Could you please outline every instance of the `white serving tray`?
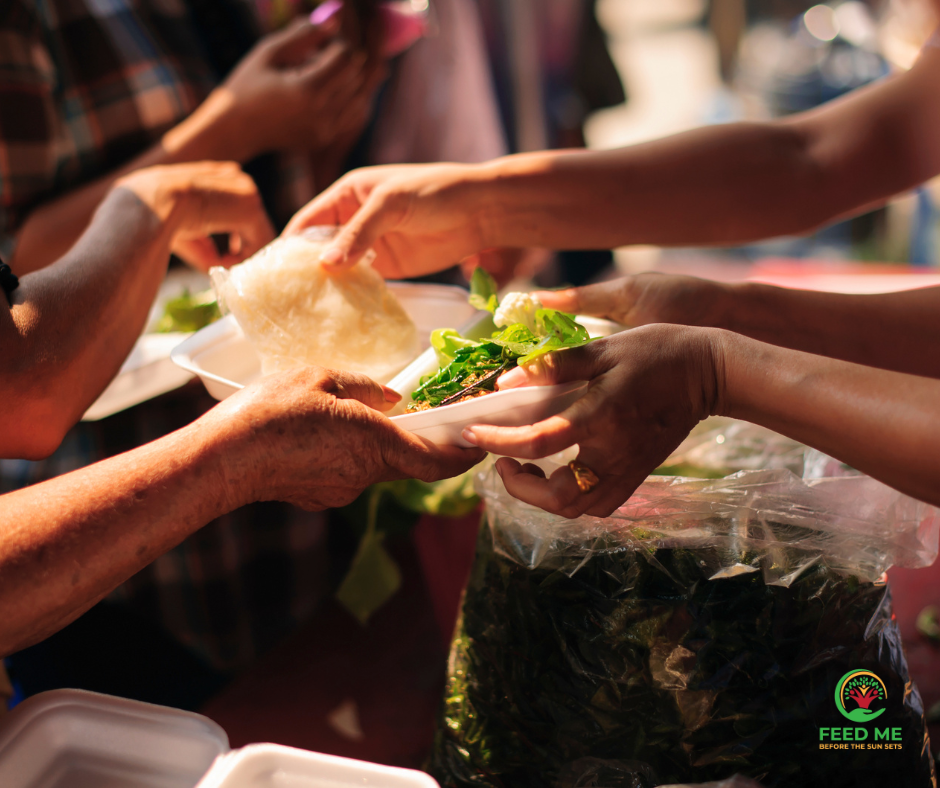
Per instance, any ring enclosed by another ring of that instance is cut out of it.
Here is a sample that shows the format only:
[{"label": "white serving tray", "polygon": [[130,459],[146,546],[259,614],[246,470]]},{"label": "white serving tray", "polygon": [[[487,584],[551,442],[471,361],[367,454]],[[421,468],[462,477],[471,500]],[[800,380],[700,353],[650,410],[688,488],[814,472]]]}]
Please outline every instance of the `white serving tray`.
[{"label": "white serving tray", "polygon": [[321,754],[273,744],[258,744],[231,751],[225,731],[203,715],[86,691],[66,689],[42,693],[26,700],[0,720],[0,785],[4,788],[288,788],[351,788],[358,786],[378,788],[438,788],[437,782],[426,773]]},{"label": "white serving tray", "polygon": [[207,289],[211,283],[206,275],[188,268],[172,269],[162,284],[150,311],[145,331],[139,338],[116,376],[83,416],[82,421],[94,421],[104,418],[180,387],[193,378],[193,374],[174,364],[170,358],[172,350],[188,337],[190,333],[153,333],[153,329],[163,313],[167,301],[179,295],[186,289],[197,292]]},{"label": "white serving tray", "polygon": [[244,747],[222,757],[196,788],[439,788],[438,783],[426,773],[413,770],[392,767],[306,751],[274,744],[257,744]]},{"label": "white serving tray", "polygon": [[[475,425],[524,426],[533,424],[560,413],[586,393],[588,384],[585,380],[550,386],[537,386],[509,389],[466,401],[429,410],[410,413],[406,411],[412,393],[420,384],[421,378],[435,373],[440,367],[434,348],[429,348],[386,385],[402,395],[403,399],[389,414],[399,426],[436,444],[446,444],[467,447],[471,445],[462,436],[463,429]],[[459,330],[462,335],[471,339],[480,339],[491,334],[496,329],[488,312],[481,312]],[[625,327],[611,321],[579,315],[576,320],[586,328],[592,337],[604,337],[622,331]]]},{"label": "white serving tray", "polygon": [[[221,320],[195,333],[175,348],[171,355],[172,361],[182,369],[200,377],[211,395],[220,400],[227,398],[261,376],[261,360],[252,344],[244,335],[233,315],[229,315]],[[443,326],[453,325],[459,328],[477,313],[467,302],[467,292],[461,288],[452,286],[401,282],[388,282],[388,286],[414,321],[422,341],[422,348],[428,348],[430,331]]]},{"label": "white serving tray", "polygon": [[[473,425],[522,426],[532,424],[561,412],[586,392],[588,383],[582,381],[552,386],[517,388],[422,412],[407,413],[405,408],[422,377],[436,372],[439,366],[435,350],[429,346],[429,334],[436,328],[453,326],[464,336],[477,340],[495,331],[490,314],[468,307],[466,290],[457,287],[389,282],[389,286],[415,322],[424,341],[425,351],[387,384],[404,398],[389,414],[401,427],[434,443],[470,446],[462,437],[463,429]],[[251,344],[244,335],[232,315],[193,334],[172,352],[172,360],[181,367],[199,376],[212,396],[222,400],[261,376],[261,361]],[[624,330],[624,326],[598,318],[579,316],[578,320],[593,337],[603,337]]]},{"label": "white serving tray", "polygon": [[230,750],[227,734],[217,724],[202,716],[173,709],[80,690],[56,690],[39,694],[24,701],[0,720],[0,785],[8,788],[193,788],[218,758]]}]

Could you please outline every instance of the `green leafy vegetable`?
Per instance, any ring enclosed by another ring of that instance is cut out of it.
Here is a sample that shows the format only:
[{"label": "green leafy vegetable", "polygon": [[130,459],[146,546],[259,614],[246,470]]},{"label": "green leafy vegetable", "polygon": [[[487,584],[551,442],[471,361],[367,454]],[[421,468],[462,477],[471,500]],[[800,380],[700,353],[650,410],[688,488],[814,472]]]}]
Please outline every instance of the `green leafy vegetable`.
[{"label": "green leafy vegetable", "polygon": [[498,307],[497,284],[491,275],[481,267],[477,267],[474,271],[471,278],[469,303],[476,308],[494,313]]},{"label": "green leafy vegetable", "polygon": [[341,510],[345,519],[360,536],[359,546],[351,564],[335,595],[338,602],[363,624],[397,592],[401,583],[400,569],[384,547],[385,541],[409,533],[423,513],[448,517],[461,517],[475,511],[480,501],[473,488],[473,469],[460,476],[432,483],[409,479],[372,485],[352,503]]},{"label": "green leafy vegetable", "polygon": [[218,320],[221,316],[214,292],[210,290],[192,294],[187,288],[182,294],[168,301],[164,307],[164,311],[156,326],[155,331],[159,333],[182,332],[192,333]]},{"label": "green leafy vegetable", "polygon": [[[766,584],[761,571],[712,580],[710,567],[729,563],[728,546],[660,547],[641,529],[607,533],[583,549],[573,543],[533,569],[511,559],[515,522],[499,523],[490,512],[490,529],[484,524],[451,651],[445,696],[429,770],[444,788],[549,788],[597,785],[606,788],[647,788],[665,783],[699,783],[745,774],[768,788],[907,785],[934,785],[920,699],[913,693],[886,587],[843,575],[819,561],[787,587]],[[904,749],[891,755],[872,750],[820,751],[819,727],[841,728],[846,724],[833,702],[833,687],[852,668],[870,668],[887,684],[887,724],[901,731]],[[603,766],[603,780],[591,777]]]},{"label": "green leafy vegetable", "polygon": [[[441,368],[437,373],[424,379],[411,397],[417,406],[436,407],[462,399],[461,395],[470,396],[494,391],[497,378],[503,372],[519,364],[528,363],[544,353],[582,345],[591,341],[588,332],[569,315],[555,310],[541,308],[536,311],[536,333],[523,323],[515,323],[495,332],[491,337],[478,341],[465,338],[453,329],[438,329],[431,334],[431,343],[437,353]],[[495,313],[499,305],[495,292],[496,284],[483,269],[477,268],[472,278],[470,304]]]}]

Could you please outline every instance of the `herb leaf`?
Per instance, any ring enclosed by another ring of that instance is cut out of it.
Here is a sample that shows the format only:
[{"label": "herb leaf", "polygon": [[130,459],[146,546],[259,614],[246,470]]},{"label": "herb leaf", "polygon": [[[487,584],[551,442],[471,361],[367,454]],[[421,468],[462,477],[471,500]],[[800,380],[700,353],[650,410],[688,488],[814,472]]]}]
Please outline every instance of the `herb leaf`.
[{"label": "herb leaf", "polygon": [[496,282],[490,274],[481,267],[477,267],[474,271],[471,278],[469,303],[476,308],[494,313],[498,307],[497,286]]}]

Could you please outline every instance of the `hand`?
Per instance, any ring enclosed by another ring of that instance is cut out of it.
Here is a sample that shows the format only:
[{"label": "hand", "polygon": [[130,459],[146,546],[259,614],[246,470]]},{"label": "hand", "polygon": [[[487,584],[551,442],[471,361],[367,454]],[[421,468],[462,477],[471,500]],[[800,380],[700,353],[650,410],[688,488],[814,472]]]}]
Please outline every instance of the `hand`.
[{"label": "hand", "polygon": [[[229,162],[200,162],[152,167],[136,171],[116,181],[114,188],[123,188],[134,193],[169,230],[171,250],[194,267],[205,270],[214,265],[230,266],[253,254],[273,238],[274,234],[254,182],[237,164]],[[218,253],[210,235],[229,233],[229,252],[223,256]]]},{"label": "hand", "polygon": [[342,268],[354,265],[371,247],[376,253],[375,267],[385,278],[407,278],[443,270],[486,248],[478,210],[470,189],[476,169],[473,165],[434,164],[430,165],[396,165],[365,168],[348,173],[297,213],[286,226],[285,234],[291,234],[313,225],[345,225],[321,257],[324,263]]},{"label": "hand", "polygon": [[692,326],[723,327],[725,322],[726,304],[730,290],[727,285],[695,277],[654,273],[643,273],[606,282],[559,291],[540,292],[536,294],[545,307],[567,312],[606,318],[627,326],[639,326],[654,323],[668,323]]},{"label": "hand", "polygon": [[482,450],[436,446],[401,429],[378,411],[390,409],[400,398],[399,394],[380,386],[364,376],[312,367],[269,376],[224,401],[203,418],[233,437],[235,444],[228,453],[230,467],[226,474],[230,494],[239,504],[249,500],[284,500],[314,511],[348,504],[374,482],[410,478],[433,481],[463,473],[484,457]]},{"label": "hand", "polygon": [[[715,412],[722,390],[720,340],[713,331],[665,325],[657,325],[627,331],[582,347],[545,355],[525,368],[513,369],[498,381],[500,389],[524,385],[544,385],[589,379],[589,391],[563,413],[528,427],[473,426],[463,434],[466,439],[491,453],[505,455],[495,465],[510,495],[568,519],[585,514],[606,518],[628,499],[645,478],[671,454],[698,421]],[[578,461],[595,473],[599,481],[591,491],[582,493],[571,470],[565,466],[546,478],[538,466],[520,463],[510,457],[537,459],[559,452],[577,443],[579,447]]]},{"label": "hand", "polygon": [[337,37],[338,20],[331,19],[318,27],[300,19],[282,31],[267,36],[258,43],[207,101],[209,115],[213,107],[223,107],[217,114],[241,136],[238,159],[244,161],[266,151],[285,149],[316,150],[328,147],[342,134],[349,135],[352,127],[361,132],[383,73],[381,63],[354,49],[350,44]]}]

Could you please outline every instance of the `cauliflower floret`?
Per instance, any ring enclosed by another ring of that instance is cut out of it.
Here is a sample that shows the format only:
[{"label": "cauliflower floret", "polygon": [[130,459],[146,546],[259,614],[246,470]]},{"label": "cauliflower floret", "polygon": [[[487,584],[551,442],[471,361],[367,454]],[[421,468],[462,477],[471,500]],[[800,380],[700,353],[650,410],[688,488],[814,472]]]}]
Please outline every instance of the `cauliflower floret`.
[{"label": "cauliflower floret", "polygon": [[518,292],[511,292],[504,296],[494,314],[494,322],[497,327],[502,328],[518,323],[526,325],[532,332],[536,334],[536,310],[543,308],[540,302],[533,294]]}]

